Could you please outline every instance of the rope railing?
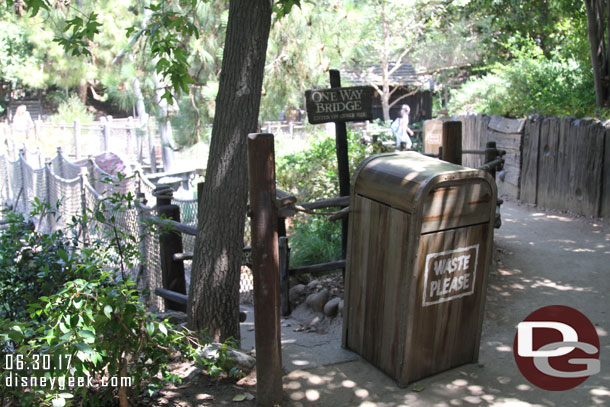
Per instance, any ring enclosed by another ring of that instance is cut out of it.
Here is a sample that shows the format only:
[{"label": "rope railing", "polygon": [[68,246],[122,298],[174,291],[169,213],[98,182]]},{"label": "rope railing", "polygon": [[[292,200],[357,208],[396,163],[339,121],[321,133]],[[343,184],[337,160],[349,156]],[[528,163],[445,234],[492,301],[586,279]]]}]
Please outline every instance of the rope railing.
[{"label": "rope railing", "polygon": [[[74,224],[83,242],[97,241],[109,248],[114,233],[118,232],[136,238],[132,241],[139,245],[142,259],[131,267],[119,264],[120,259],[118,253],[110,253],[110,261],[126,268],[126,273],[144,288],[151,292],[160,287],[161,273],[159,262],[159,239],[156,233],[145,232],[143,227],[144,219],[143,213],[155,213],[154,208],[141,207],[137,205],[124,206],[119,210],[107,201],[103,210],[102,202],[109,200],[113,193],[130,194],[134,201],[138,195],[152,196],[152,191],[155,187],[140,170],[132,175],[121,179],[103,170],[91,158],[75,164],[67,159],[59,148],[58,154],[41,168],[36,168],[36,162],[33,167],[22,152],[16,161],[9,161],[5,155],[0,156],[0,205],[29,215],[34,206],[34,200],[48,204],[49,208],[46,213],[37,215],[36,223],[42,232],[48,232],[71,225],[75,219],[87,214],[87,224]],[[106,219],[114,216],[114,222],[102,222],[91,214],[101,210]],[[157,301],[153,298],[152,305]]]}]

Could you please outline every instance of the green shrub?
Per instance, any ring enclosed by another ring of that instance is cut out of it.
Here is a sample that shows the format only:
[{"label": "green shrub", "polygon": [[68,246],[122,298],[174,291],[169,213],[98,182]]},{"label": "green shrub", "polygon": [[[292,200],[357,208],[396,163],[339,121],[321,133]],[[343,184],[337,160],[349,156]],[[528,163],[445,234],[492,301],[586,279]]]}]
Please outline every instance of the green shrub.
[{"label": "green shrub", "polygon": [[[6,215],[7,226],[0,235],[0,317],[15,321],[27,317],[27,305],[42,296],[49,295],[57,291],[70,279],[86,277],[91,271],[82,265],[92,263],[87,250],[77,252],[75,237],[72,232],[72,228],[67,228],[67,232],[58,230],[50,234],[38,233],[31,222],[27,222],[21,213],[9,212]],[[36,199],[31,216],[46,216],[49,208]]]},{"label": "green shrub", "polygon": [[299,215],[294,218],[294,223],[291,232],[290,239],[291,243],[290,264],[293,267],[317,264],[341,259],[341,222],[332,222],[316,216],[309,216]]},{"label": "green shrub", "polygon": [[70,123],[77,119],[82,123],[88,123],[93,121],[93,115],[81,101],[77,95],[72,95],[68,98],[59,104],[57,114],[53,117],[53,121],[57,123],[61,122]]},{"label": "green shrub", "polygon": [[565,116],[572,115],[581,117],[594,114],[595,106],[592,78],[587,69],[581,66],[574,60],[569,60],[556,56],[549,58],[545,57],[540,50],[535,47],[516,52],[516,58],[506,65],[497,65],[485,76],[469,80],[459,89],[452,91],[448,109],[454,114],[467,112],[493,114],[510,117],[523,117],[535,113],[551,116]]},{"label": "green shrub", "polygon": [[[133,207],[133,196],[117,193],[102,200],[101,204],[88,216],[73,219],[69,234],[59,231],[49,235],[40,234],[19,214],[8,214],[9,226],[0,237],[0,252],[2,265],[0,277],[0,294],[16,304],[3,310],[0,320],[0,356],[2,361],[10,360],[16,362],[9,369],[6,365],[1,373],[0,404],[10,400],[18,405],[49,406],[77,405],[84,406],[105,406],[114,404],[113,399],[130,399],[147,389],[152,392],[165,381],[178,379],[168,370],[175,350],[180,350],[184,356],[195,357],[193,346],[199,342],[186,331],[174,329],[170,324],[146,312],[134,282],[125,273],[137,263],[138,252],[134,237],[122,232],[117,226],[118,216]],[[84,378],[85,385],[63,386],[6,386],[7,380],[16,377],[60,380],[64,377]],[[81,231],[84,224],[95,225],[103,237],[83,244]],[[45,359],[49,364],[40,365]],[[37,208],[45,207],[38,202]]]},{"label": "green shrub", "polygon": [[[326,136],[313,140],[308,148],[302,151],[278,157],[276,164],[276,173],[278,188],[295,194],[300,202],[307,202],[335,197],[339,197],[339,190],[337,166],[336,146],[334,138]],[[367,155],[366,147],[359,142],[359,137],[351,131],[348,135],[348,145],[349,165],[351,175],[357,166]]]}]

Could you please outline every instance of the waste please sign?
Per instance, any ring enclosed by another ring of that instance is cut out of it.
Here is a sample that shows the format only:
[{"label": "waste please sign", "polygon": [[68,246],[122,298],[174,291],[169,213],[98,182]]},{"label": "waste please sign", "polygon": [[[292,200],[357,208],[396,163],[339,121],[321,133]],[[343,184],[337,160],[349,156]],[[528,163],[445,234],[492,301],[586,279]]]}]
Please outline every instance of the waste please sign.
[{"label": "waste please sign", "polygon": [[359,87],[351,87],[307,90],[305,93],[307,111],[309,123],[316,124],[330,122],[363,121],[372,120],[372,107],[373,89],[370,87],[361,86]]}]

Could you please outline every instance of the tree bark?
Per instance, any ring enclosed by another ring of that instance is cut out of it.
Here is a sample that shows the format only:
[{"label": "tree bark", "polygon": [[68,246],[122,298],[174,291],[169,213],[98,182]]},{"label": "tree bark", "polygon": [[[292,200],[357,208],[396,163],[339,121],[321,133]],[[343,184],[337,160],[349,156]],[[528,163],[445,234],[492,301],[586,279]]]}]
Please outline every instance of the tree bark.
[{"label": "tree bark", "polygon": [[[175,166],[175,161],[174,152],[171,146],[171,135],[169,129],[170,124],[168,114],[169,112],[167,100],[162,98],[165,88],[163,84],[162,76],[156,72],[154,73],[155,91],[155,102],[158,106],[157,123],[161,144],[163,167],[163,172],[171,172]],[[156,66],[157,59],[153,60],[153,62]]]},{"label": "tree bark", "polygon": [[[608,99],[609,93],[607,87],[608,80],[607,79],[609,68],[606,59],[608,56],[608,44],[604,44],[604,28],[610,35],[610,19],[604,15],[604,0],[585,0],[587,17],[588,35],[593,73],[597,107],[601,108],[608,104]],[[606,9],[610,9],[610,1],[607,2]]]},{"label": "tree bark", "polygon": [[239,287],[248,186],[247,175],[247,135],[257,130],[262,85],[269,33],[271,25],[272,0],[230,0],[229,15],[222,66],[205,181],[202,193],[202,207],[199,214],[188,306],[188,324],[192,330],[205,330],[214,340],[223,341],[230,337],[239,338]]}]

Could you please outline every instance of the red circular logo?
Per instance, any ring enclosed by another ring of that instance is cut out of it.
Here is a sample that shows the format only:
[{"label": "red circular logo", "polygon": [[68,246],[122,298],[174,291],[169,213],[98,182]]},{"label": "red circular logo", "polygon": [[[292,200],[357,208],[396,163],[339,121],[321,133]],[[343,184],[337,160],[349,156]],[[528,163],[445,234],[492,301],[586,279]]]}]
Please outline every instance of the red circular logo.
[{"label": "red circular logo", "polygon": [[536,386],[546,390],[555,391],[561,391],[573,388],[581,384],[590,376],[599,372],[600,368],[599,353],[600,347],[599,338],[593,324],[580,312],[570,307],[557,305],[540,308],[529,315],[518,325],[513,344],[513,352],[517,366],[526,379]]}]

